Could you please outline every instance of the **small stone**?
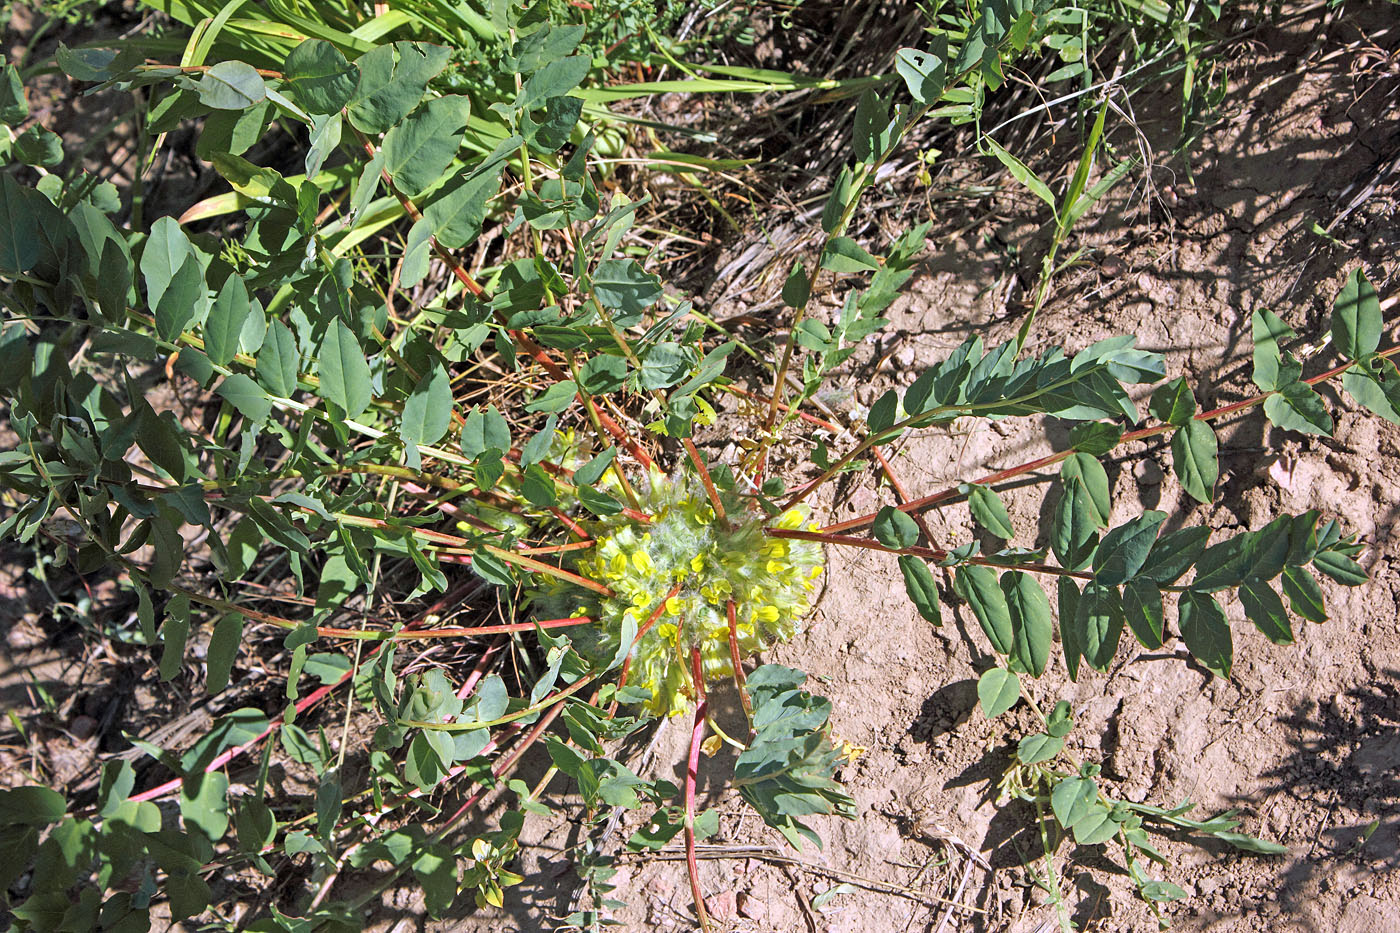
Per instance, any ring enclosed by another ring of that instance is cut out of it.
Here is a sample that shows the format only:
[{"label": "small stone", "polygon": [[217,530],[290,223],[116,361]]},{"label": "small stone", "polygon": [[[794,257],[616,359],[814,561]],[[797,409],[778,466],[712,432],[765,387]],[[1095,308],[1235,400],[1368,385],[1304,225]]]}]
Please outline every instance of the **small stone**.
[{"label": "small stone", "polygon": [[1197,886],[1199,893],[1206,895],[1214,893],[1219,888],[1220,884],[1219,880],[1214,878],[1203,878]]},{"label": "small stone", "polygon": [[766,916],[769,910],[763,900],[751,897],[747,892],[739,892],[736,899],[737,912],[741,917],[761,922]]},{"label": "small stone", "polygon": [[735,917],[738,913],[736,892],[732,890],[726,890],[707,899],[707,906],[711,915],[720,922],[727,922]]}]

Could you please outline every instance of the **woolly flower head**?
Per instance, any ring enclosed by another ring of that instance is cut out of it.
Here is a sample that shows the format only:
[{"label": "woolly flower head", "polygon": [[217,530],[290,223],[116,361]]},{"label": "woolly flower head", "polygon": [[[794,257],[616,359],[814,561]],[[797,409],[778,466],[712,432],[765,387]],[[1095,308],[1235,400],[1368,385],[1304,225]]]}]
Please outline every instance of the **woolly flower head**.
[{"label": "woolly flower head", "polygon": [[733,676],[726,603],[732,599],[736,607],[736,635],[741,657],[793,636],[798,621],[807,614],[824,563],[818,543],[765,536],[764,525],[795,530],[808,521],[806,507],[791,508],[769,523],[733,496],[724,501],[729,525],[719,521],[705,492],[696,485],[673,482],[653,472],[639,506],[653,517],[649,524],[618,516],[599,529],[591,555],[579,562],[578,572],[611,588],[614,596],[587,598],[577,610],[599,621],[579,647],[603,662],[617,658],[660,607],[660,616],[632,648],[628,686],[650,693],[643,710],[654,715],[682,713],[693,705],[696,693],[691,672],[691,648],[698,648],[706,681]]}]

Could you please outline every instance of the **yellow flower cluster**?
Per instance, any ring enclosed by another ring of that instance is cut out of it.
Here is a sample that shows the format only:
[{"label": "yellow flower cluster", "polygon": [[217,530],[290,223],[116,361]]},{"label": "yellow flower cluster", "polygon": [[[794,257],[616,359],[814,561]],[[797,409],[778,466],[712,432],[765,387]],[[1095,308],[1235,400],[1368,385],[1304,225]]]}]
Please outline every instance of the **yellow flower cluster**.
[{"label": "yellow flower cluster", "polygon": [[[579,561],[578,572],[609,587],[615,596],[588,600],[577,609],[600,620],[592,644],[583,648],[603,660],[616,657],[664,601],[657,623],[637,640],[632,652],[628,686],[651,692],[643,710],[656,715],[681,713],[693,705],[696,693],[690,669],[691,647],[698,648],[706,681],[733,675],[726,604],[732,599],[736,605],[736,634],[741,657],[793,636],[798,621],[810,610],[812,594],[823,568],[821,547],[815,543],[765,536],[763,517],[745,508],[737,498],[726,505],[729,527],[717,521],[712,505],[701,490],[652,474],[642,506],[654,519],[645,525],[619,515],[598,531],[592,555]],[[808,513],[801,507],[788,510],[771,523],[773,527],[795,529],[807,522]]]}]

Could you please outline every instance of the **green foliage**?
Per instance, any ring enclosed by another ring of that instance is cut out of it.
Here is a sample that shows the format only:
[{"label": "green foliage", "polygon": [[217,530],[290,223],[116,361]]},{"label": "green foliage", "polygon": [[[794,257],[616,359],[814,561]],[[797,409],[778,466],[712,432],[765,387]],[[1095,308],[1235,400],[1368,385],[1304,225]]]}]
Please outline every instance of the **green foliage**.
[{"label": "green foliage", "polygon": [[[744,661],[793,634],[811,607],[828,543],[895,552],[908,595],[922,618],[940,625],[943,599],[930,564],[949,575],[999,661],[977,683],[987,718],[1015,708],[1051,666],[1057,634],[1069,677],[1111,666],[1128,631],[1148,651],[1179,637],[1203,668],[1228,677],[1236,644],[1220,600],[1237,596],[1247,619],[1276,645],[1296,640],[1289,613],[1317,623],[1327,618],[1316,572],[1347,586],[1365,582],[1357,543],[1314,511],[1221,539],[1150,510],[1115,526],[1104,457],[1128,439],[1169,433],[1174,468],[1189,496],[1210,503],[1219,478],[1217,437],[1190,387],[1126,335],[1081,348],[1023,352],[1033,310],[1016,339],[993,347],[975,334],[907,386],[882,393],[852,430],[812,448],[813,476],[766,474],[773,446],[793,440],[801,410],[887,321],[883,316],[914,272],[931,224],[910,225],[886,245],[856,240],[851,220],[912,127],[923,119],[975,123],[1010,62],[1027,49],[1051,50],[1065,62],[1050,83],[1082,77],[1089,13],[1043,2],[979,3],[938,14],[926,50],[899,49],[892,74],[840,83],[857,101],[849,154],[821,208],[819,244],[793,264],[780,293],[794,323],[781,359],[764,360],[780,390],[740,465],[707,463],[690,438],[728,413],[739,341],[706,341],[706,322],[632,243],[643,202],[602,195],[624,121],[605,101],[670,90],[752,92],[817,86],[803,78],[735,69],[631,88],[601,85],[619,63],[673,64],[678,48],[654,29],[684,11],[623,0],[591,5],[408,5],[372,19],[361,9],[192,2],[159,7],[191,30],[183,47],[166,40],[58,50],[55,63],[76,81],[140,98],[148,157],[185,124],[227,190],[154,221],[71,166],[58,136],[30,121],[20,69],[0,75],[0,121],[13,130],[0,175],[0,264],[6,319],[0,334],[0,390],[18,445],[0,456],[0,482],[12,503],[0,533],[86,571],[107,570],[132,589],[137,608],[129,638],[153,674],[183,690],[202,659],[204,692],[229,696],[256,629],[283,628],[285,711],[275,719],[249,706],[224,714],[187,749],[137,743],[174,781],[141,791],[128,761],[104,765],[96,805],[37,786],[0,790],[0,879],[33,878],[11,911],[21,929],[147,929],[153,910],[174,922],[206,915],[210,874],[237,864],[274,878],[307,868],[330,888],[343,870],[386,865],[378,889],[411,872],[434,916],[470,900],[499,909],[514,884],[524,813],[540,812],[539,792],[505,774],[536,740],[577,789],[591,830],[627,808],[656,813],[630,844],[641,851],[716,831],[717,813],[694,813],[694,787],[645,780],[609,756],[650,717],[704,707],[707,687],[726,677],[741,684],[752,734],[738,752],[731,785],[789,843],[821,842],[806,818],[856,810],[836,780],[828,701],[805,691],[802,672],[768,664],[743,677]],[[993,483],[963,482],[929,501],[887,505],[865,520],[873,536],[846,541],[820,528],[803,499],[908,432],[1024,416],[1068,422],[1070,440],[1039,529],[1011,516]],[[1110,800],[1093,765],[1057,770],[1072,719],[1064,703],[1018,744],[1007,792],[1037,802],[1081,846],[1119,840],[1140,894],[1155,904],[1180,892],[1144,874],[1138,854],[1157,861],[1145,828],[1166,824],[1267,853],[1227,816],[1196,824],[1184,812]],[[467,565],[505,622],[486,631],[514,649],[513,680],[481,670],[465,691],[440,668],[411,665],[398,643],[445,633],[378,623],[422,595],[456,592],[451,565]],[[1376,289],[1355,269],[1341,289],[1330,328],[1345,390],[1371,412],[1400,423],[1400,375],[1389,359]],[[1252,318],[1258,404],[1279,429],[1328,433],[1332,416],[1290,349],[1294,331],[1263,309]],[[1038,304],[1074,222],[1128,170],[1122,161],[1088,184],[1105,128],[1105,101],[1062,193],[989,136],[984,149],[1049,209],[1055,233]],[[347,750],[300,717],[318,694],[344,685],[379,716],[362,773],[340,770]],[[493,831],[457,839],[451,817],[430,835],[410,814],[436,818],[436,793],[461,776],[516,800]],[[940,548],[917,516],[929,503],[961,498],[996,550]],[[353,902],[320,897],[302,918],[271,910],[253,929],[353,929],[374,892]],[[609,862],[587,839],[576,854],[597,906],[569,921],[592,925],[609,907]],[[313,777],[309,801],[265,800],[273,756]],[[210,408],[204,420],[156,399],[141,374],[155,366]],[[490,229],[509,247],[474,274],[457,254]],[[262,743],[252,794],[234,794],[227,762]],[[270,128],[303,148],[290,163],[253,146]],[[296,588],[291,610],[255,595],[270,578]],[[1155,385],[1146,428],[1131,386]],[[825,318],[811,299],[833,294],[840,306]],[[658,468],[655,451],[685,451]],[[1054,604],[1039,580],[1057,578]]]},{"label": "green foliage", "polygon": [[733,783],[769,826],[778,830],[794,847],[799,848],[802,837],[821,847],[820,837],[800,818],[814,814],[833,813],[849,817],[854,816],[856,804],[831,777],[839,756],[829,740],[827,724],[831,711],[831,702],[800,689],[807,675],[789,668],[771,664],[757,668],[748,678],[746,689],[751,702],[754,736],[736,762]]}]

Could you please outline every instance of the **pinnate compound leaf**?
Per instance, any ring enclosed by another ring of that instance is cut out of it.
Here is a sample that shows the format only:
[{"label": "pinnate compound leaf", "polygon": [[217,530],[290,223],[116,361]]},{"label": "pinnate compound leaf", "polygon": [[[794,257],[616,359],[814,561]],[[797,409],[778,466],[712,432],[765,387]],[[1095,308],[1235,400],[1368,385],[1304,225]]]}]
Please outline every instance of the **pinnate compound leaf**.
[{"label": "pinnate compound leaf", "polygon": [[995,666],[982,674],[978,681],[977,691],[980,704],[985,716],[990,719],[1000,715],[1013,707],[1020,698],[1021,692],[1019,677],[1011,671]]},{"label": "pinnate compound leaf", "polygon": [[1208,504],[1212,501],[1215,485],[1219,475],[1217,437],[1207,421],[1190,420],[1173,434],[1171,445],[1173,460],[1173,468],[1186,492],[1199,502]]},{"label": "pinnate compound leaf", "polygon": [[1331,324],[1332,340],[1335,347],[1351,360],[1358,360],[1372,353],[1378,348],[1383,326],[1383,317],[1377,292],[1360,267],[1352,271],[1335,300]]},{"label": "pinnate compound leaf", "polygon": [[918,540],[919,530],[916,522],[909,514],[892,506],[884,506],[878,512],[872,529],[878,541],[887,547],[898,549],[912,547]]},{"label": "pinnate compound leaf", "polygon": [[1218,602],[1206,593],[1189,590],[1181,594],[1178,621],[1181,634],[1190,653],[1209,670],[1222,677],[1228,677],[1232,666],[1233,652],[1232,638],[1228,621]]},{"label": "pinnate compound leaf", "polygon": [[904,579],[906,591],[922,618],[936,626],[940,626],[942,622],[941,610],[939,596],[933,576],[924,560],[913,555],[901,555],[897,560]]},{"label": "pinnate compound leaf", "polygon": [[999,495],[989,487],[976,484],[969,484],[967,490],[969,507],[972,517],[982,528],[1004,540],[1012,539],[1015,532],[1008,512]]},{"label": "pinnate compound leaf", "polygon": [[360,79],[360,72],[330,43],[320,39],[307,39],[289,53],[284,66],[284,77],[293,99],[310,114],[321,115],[337,114],[353,98]]},{"label": "pinnate compound leaf", "polygon": [[1010,611],[1005,596],[998,583],[996,575],[990,568],[978,565],[968,565],[957,568],[955,580],[959,592],[969,604],[996,652],[1007,656],[1014,647]]},{"label": "pinnate compound leaf", "polygon": [[339,407],[347,418],[354,418],[365,410],[371,399],[371,371],[355,335],[338,316],[331,320],[322,344],[319,362],[320,393],[323,398]]}]

